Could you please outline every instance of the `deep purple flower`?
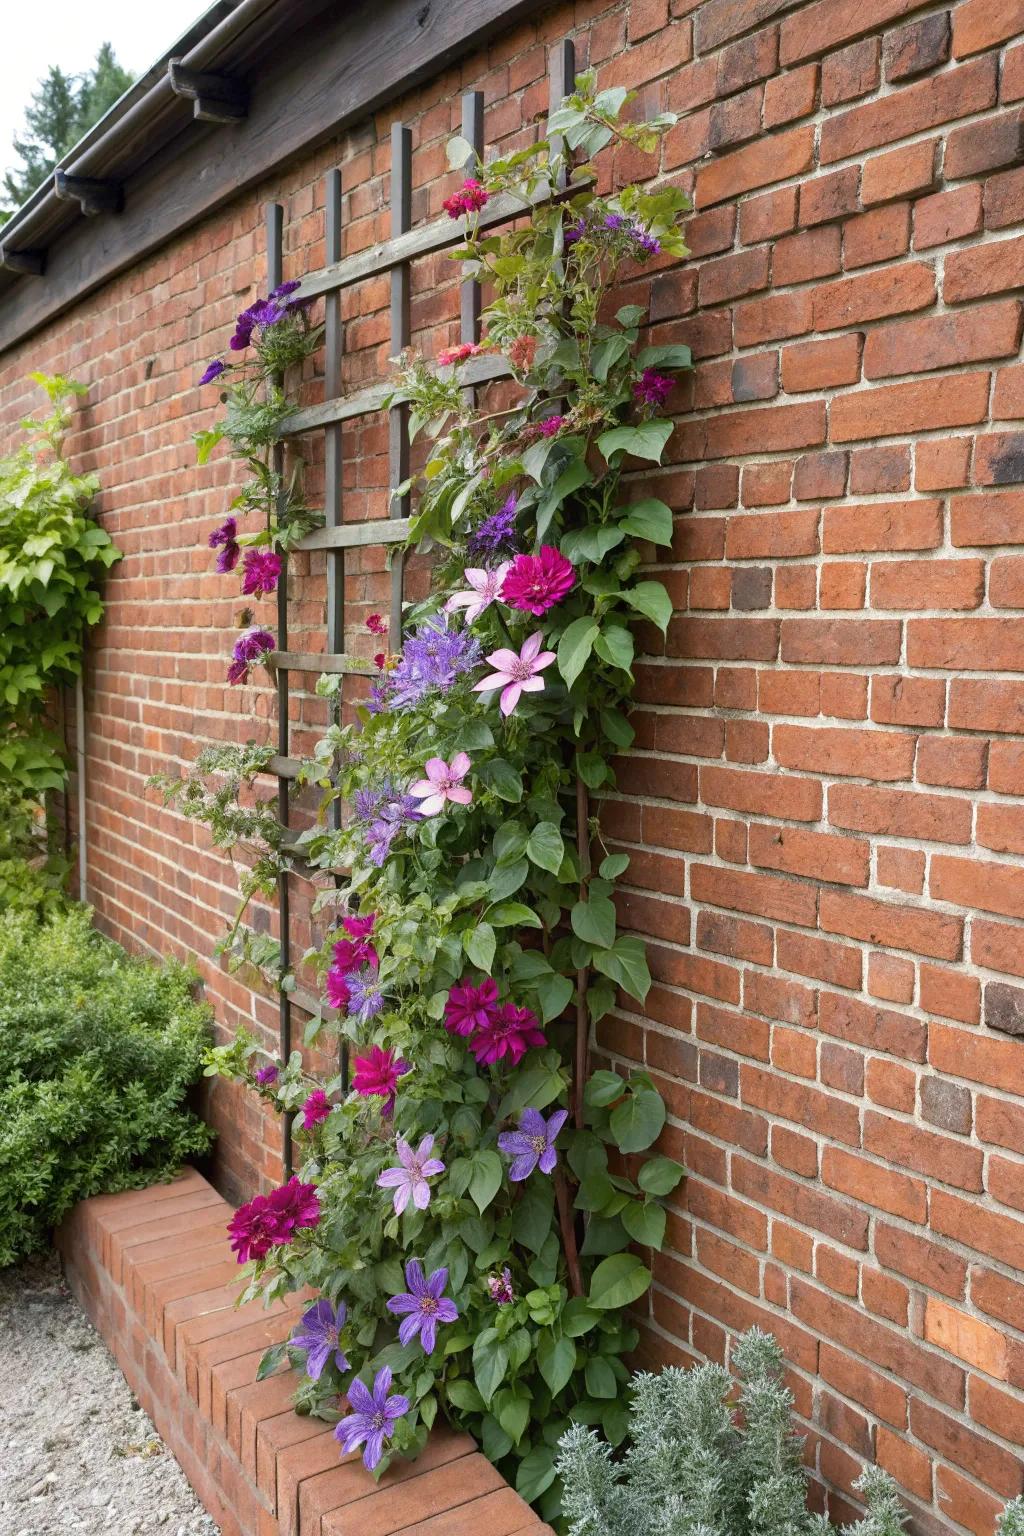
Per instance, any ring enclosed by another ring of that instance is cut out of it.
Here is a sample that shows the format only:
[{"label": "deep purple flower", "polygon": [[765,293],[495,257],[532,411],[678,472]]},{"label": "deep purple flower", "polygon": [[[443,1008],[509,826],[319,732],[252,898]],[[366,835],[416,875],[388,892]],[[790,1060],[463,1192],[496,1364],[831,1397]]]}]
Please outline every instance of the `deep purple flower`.
[{"label": "deep purple flower", "polygon": [[268,630],[256,627],[246,630],[236,641],[227,675],[228,682],[233,685],[247,681],[250,667],[265,653],[272,652],[275,648],[274,636]]},{"label": "deep purple flower", "polygon": [[567,1118],[567,1110],[557,1110],[547,1122],[538,1110],[532,1107],[524,1110],[517,1130],[503,1133],[498,1137],[499,1149],[512,1159],[509,1175],[511,1182],[522,1182],[539,1166],[542,1173],[551,1174],[556,1164],[555,1140]]},{"label": "deep purple flower", "polygon": [[569,247],[587,235],[588,228],[585,218],[581,217],[565,227],[563,240],[564,246]]},{"label": "deep purple flower", "polygon": [[244,556],[243,594],[249,596],[269,595],[276,590],[282,567],[281,555],[269,550],[248,549]]},{"label": "deep purple flower", "polygon": [[412,1259],[405,1264],[405,1276],[409,1291],[395,1296],[387,1302],[387,1309],[394,1314],[404,1316],[398,1332],[400,1341],[405,1346],[418,1334],[425,1354],[430,1355],[435,1347],[437,1324],[455,1322],[459,1315],[454,1302],[442,1295],[448,1279],[447,1267],[441,1267],[426,1278],[419,1260]]},{"label": "deep purple flower", "polygon": [[492,978],[485,978],[477,987],[465,979],[450,990],[445,1006],[445,1029],[452,1034],[467,1037],[488,1025],[496,1012],[498,1005],[498,987]]},{"label": "deep purple flower", "polygon": [[469,1043],[469,1048],[478,1062],[484,1065],[491,1065],[507,1057],[509,1066],[516,1067],[528,1049],[547,1045],[547,1040],[539,1026],[539,1020],[531,1010],[505,1002],[474,1034]]},{"label": "deep purple flower", "polygon": [[498,511],[482,521],[467,539],[467,550],[472,557],[494,557],[514,550],[517,545],[516,517],[517,501],[514,494],[510,494],[503,505]]},{"label": "deep purple flower", "polygon": [[339,1336],[346,1319],[345,1303],[339,1303],[336,1313],[328,1299],[321,1297],[302,1317],[299,1332],[293,1334],[289,1342],[294,1347],[306,1352],[306,1374],[312,1381],[317,1381],[331,1358],[339,1372],[348,1369],[349,1363],[339,1344]]},{"label": "deep purple flower", "polygon": [[639,402],[656,408],[664,405],[675,386],[675,382],[672,378],[658,374],[654,368],[644,368],[640,379],[633,384],[632,388],[634,396]]},{"label": "deep purple flower", "polygon": [[368,1470],[373,1471],[383,1457],[383,1441],[392,1437],[396,1421],[409,1411],[409,1398],[399,1394],[388,1396],[392,1380],[392,1372],[386,1365],[377,1373],[371,1393],[357,1377],[348,1388],[349,1405],[356,1411],[339,1421],[333,1433],[345,1453],[349,1453],[365,1443],[363,1461]]},{"label": "deep purple flower", "polygon": [[300,280],[288,280],[280,284],[272,290],[269,296],[270,300],[275,300],[288,297],[292,293],[296,291],[301,285]]},{"label": "deep purple flower", "polygon": [[364,1024],[381,1012],[386,1004],[374,967],[365,966],[360,972],[350,974],[346,979],[349,992],[348,1014]]},{"label": "deep purple flower", "polygon": [[401,1216],[411,1199],[417,1209],[424,1210],[428,1207],[431,1195],[428,1179],[445,1171],[445,1163],[431,1156],[434,1143],[433,1135],[425,1135],[416,1151],[401,1137],[397,1138],[396,1149],[400,1164],[383,1170],[376,1182],[379,1187],[395,1189],[393,1200],[395,1213]]},{"label": "deep purple flower", "polygon": [[575,585],[576,575],[572,563],[554,546],[544,544],[537,555],[519,555],[511,562],[502,584],[500,595],[503,601],[514,608],[541,616],[565,598]]},{"label": "deep purple flower", "polygon": [[215,567],[223,575],[234,569],[238,562],[241,552],[237,540],[237,523],[235,518],[229,516],[222,525],[208,536],[208,544],[210,548],[220,548]]},{"label": "deep purple flower", "polygon": [[353,802],[356,815],[360,821],[368,823],[366,837],[370,861],[378,868],[383,864],[395,838],[406,825],[422,820],[417,800],[409,794],[399,791],[391,777],[384,777],[376,787],[365,786],[355,791]]},{"label": "deep purple flower", "polygon": [[321,1215],[316,1186],[302,1182],[293,1176],[286,1184],[272,1191],[269,1196],[258,1196],[235,1212],[228,1226],[230,1244],[240,1263],[265,1257],[271,1248],[289,1243],[298,1229],[317,1225]]},{"label": "deep purple flower", "polygon": [[245,350],[250,343],[255,325],[254,311],[255,305],[239,313],[236,319],[236,329],[230,340],[229,345],[231,349],[236,351]]},{"label": "deep purple flower", "polygon": [[328,1118],[333,1107],[323,1089],[316,1089],[307,1098],[302,1106],[303,1128],[310,1131]]},{"label": "deep purple flower", "polygon": [[384,1098],[383,1114],[388,1118],[393,1113],[399,1079],[411,1070],[410,1064],[398,1057],[395,1051],[372,1045],[367,1055],[353,1058],[352,1087],[363,1097],[376,1096]]},{"label": "deep purple flower", "polygon": [[254,1075],[254,1082],[261,1087],[268,1087],[276,1081],[280,1073],[280,1069],[277,1063],[271,1062],[258,1069]]},{"label": "deep purple flower", "polygon": [[661,250],[660,241],[641,225],[633,224],[629,231],[630,237],[641,253],[647,256],[654,256],[659,254]]},{"label": "deep purple flower", "polygon": [[511,1270],[506,1265],[499,1276],[489,1276],[487,1281],[488,1289],[491,1299],[498,1305],[508,1305],[514,1303],[516,1299],[512,1283]]},{"label": "deep purple flower", "polygon": [[218,359],[214,359],[208,364],[206,369],[197,384],[201,386],[212,382],[227,370],[227,365],[222,361]]},{"label": "deep purple flower", "polygon": [[627,227],[630,221],[622,214],[610,213],[605,216],[603,221],[604,227],[610,231],[617,232]]}]

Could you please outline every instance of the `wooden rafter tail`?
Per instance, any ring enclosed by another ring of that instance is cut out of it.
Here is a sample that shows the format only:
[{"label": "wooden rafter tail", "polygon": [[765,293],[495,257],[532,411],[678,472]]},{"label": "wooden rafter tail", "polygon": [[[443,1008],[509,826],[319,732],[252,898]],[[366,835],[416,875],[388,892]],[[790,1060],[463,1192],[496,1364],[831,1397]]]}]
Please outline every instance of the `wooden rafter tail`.
[{"label": "wooden rafter tail", "polygon": [[39,249],[25,249],[17,250],[0,247],[0,268],[21,275],[41,276],[45,274],[46,260],[46,251]]},{"label": "wooden rafter tail", "polygon": [[59,200],[69,202],[78,201],[83,215],[91,217],[106,213],[121,213],[124,207],[124,190],[122,184],[115,180],[76,175],[57,168],[54,173],[54,193]]},{"label": "wooden rafter tail", "polygon": [[193,115],[198,120],[224,124],[244,120],[248,114],[249,92],[245,84],[233,77],[214,73],[198,71],[185,67],[179,59],[172,58],[168,63],[168,80],[173,94],[194,101]]}]

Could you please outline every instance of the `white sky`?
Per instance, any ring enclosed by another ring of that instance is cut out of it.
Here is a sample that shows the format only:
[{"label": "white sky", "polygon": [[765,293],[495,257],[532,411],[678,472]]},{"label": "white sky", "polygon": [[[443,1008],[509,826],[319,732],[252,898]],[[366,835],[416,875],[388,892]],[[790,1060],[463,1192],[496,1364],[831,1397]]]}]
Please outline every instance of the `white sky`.
[{"label": "white sky", "polygon": [[134,75],[143,73],[207,7],[211,0],[48,0],[39,10],[7,0],[10,7],[0,51],[0,175],[13,164],[12,138],[23,127],[24,110],[37,84],[52,64],[71,74],[81,73],[91,66],[100,45],[109,40],[120,63]]}]

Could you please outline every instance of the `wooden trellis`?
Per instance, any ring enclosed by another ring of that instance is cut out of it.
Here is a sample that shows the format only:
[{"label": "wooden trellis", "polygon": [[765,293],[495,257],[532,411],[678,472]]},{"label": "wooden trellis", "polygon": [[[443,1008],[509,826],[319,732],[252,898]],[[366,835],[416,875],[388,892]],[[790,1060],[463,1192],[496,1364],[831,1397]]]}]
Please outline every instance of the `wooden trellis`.
[{"label": "wooden trellis", "polygon": [[[303,278],[296,298],[325,297],[324,402],[292,414],[284,425],[283,439],[321,428],[325,431],[325,523],[296,544],[299,550],[324,550],[327,564],[326,648],[322,654],[291,651],[288,642],[288,561],[283,562],[277,593],[278,650],[269,657],[277,676],[278,750],[267,770],[278,778],[278,811],[283,828],[289,825],[289,785],[297,777],[299,762],[290,756],[289,683],[291,673],[375,674],[374,664],[344,652],[345,551],[353,548],[391,547],[390,633],[395,649],[402,631],[404,544],[410,528],[408,496],[399,497],[395,491],[409,476],[408,408],[400,403],[389,408],[388,519],[345,523],[343,515],[342,423],[380,411],[391,386],[380,384],[344,397],[341,392],[344,345],[341,291],[377,274],[391,274],[390,355],[396,356],[411,343],[410,298],[412,261],[455,246],[463,240],[462,225],[446,217],[412,228],[412,132],[402,123],[394,123],[391,135],[391,234],[388,240],[345,259],[342,255],[342,177],[337,169],[325,177],[326,267]],[[285,1062],[292,1049],[292,1009],[319,1016],[326,1008],[314,994],[298,987],[280,997],[279,1050]],[[569,39],[554,47],[549,64],[551,110],[574,88],[576,50]],[[283,279],[284,209],[274,202],[266,210],[268,289],[276,287]],[[460,286],[460,340],[465,343],[480,342],[480,288],[468,278]],[[278,879],[278,900],[282,974],[292,968],[290,880],[297,871],[284,869]],[[462,135],[482,162],[484,97],[474,90],[462,97]],[[462,373],[469,387],[511,375],[504,358],[481,357],[469,360]],[[493,197],[479,218],[482,226],[492,229],[523,215],[523,202],[516,197]],[[282,1142],[285,1177],[291,1173],[291,1117],[285,1117]],[[284,442],[275,447],[275,468],[282,468]],[[334,826],[340,825],[341,805],[334,802]],[[343,1050],[341,1066],[344,1081],[348,1062]]]}]

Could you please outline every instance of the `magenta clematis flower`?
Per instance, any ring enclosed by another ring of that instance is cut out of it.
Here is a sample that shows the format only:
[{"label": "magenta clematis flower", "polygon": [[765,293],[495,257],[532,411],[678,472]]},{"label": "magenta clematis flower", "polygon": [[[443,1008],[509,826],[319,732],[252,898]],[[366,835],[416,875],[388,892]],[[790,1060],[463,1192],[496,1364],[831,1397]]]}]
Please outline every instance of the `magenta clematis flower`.
[{"label": "magenta clematis flower", "polygon": [[672,378],[659,374],[652,368],[644,368],[640,379],[633,384],[632,389],[634,396],[639,402],[656,408],[664,405],[675,386],[675,382]]},{"label": "magenta clematis flower", "polygon": [[366,916],[347,915],[342,918],[341,925],[344,931],[354,939],[367,938],[373,931],[377,914],[372,913]]},{"label": "magenta clematis flower", "polygon": [[323,1089],[316,1089],[308,1096],[302,1106],[303,1124],[304,1129],[311,1130],[328,1118],[333,1107]]},{"label": "magenta clematis flower", "polygon": [[431,1194],[427,1179],[445,1171],[445,1163],[431,1156],[435,1138],[429,1134],[423,1137],[416,1151],[402,1138],[398,1136],[396,1144],[399,1166],[383,1170],[376,1182],[379,1187],[395,1189],[393,1200],[395,1213],[401,1216],[411,1199],[418,1210],[425,1210],[429,1205]]},{"label": "magenta clematis flower", "polygon": [[377,969],[379,962],[379,957],[373,944],[366,937],[354,938],[345,938],[334,942],[332,968],[344,975],[348,975],[367,965]]},{"label": "magenta clematis flower", "polygon": [[525,439],[548,438],[553,438],[561,431],[568,418],[563,415],[550,415],[523,428],[521,435]]},{"label": "magenta clematis flower", "polygon": [[476,178],[466,178],[461,189],[443,202],[442,206],[452,219],[456,219],[465,214],[482,209],[489,200],[489,193]]},{"label": "magenta clematis flower", "polygon": [[538,674],[556,660],[555,652],[541,650],[543,635],[539,630],[525,641],[518,656],[511,649],[501,648],[490,654],[486,659],[496,670],[474,686],[474,691],[485,692],[502,688],[500,710],[507,717],[516,707],[522,693],[543,691],[545,684]]},{"label": "magenta clematis flower", "polygon": [[280,1071],[278,1064],[271,1062],[255,1071],[254,1080],[257,1085],[262,1088],[272,1085],[278,1078]]},{"label": "magenta clematis flower", "polygon": [[408,1398],[399,1394],[388,1396],[392,1380],[391,1368],[383,1366],[375,1378],[372,1392],[356,1377],[348,1388],[348,1403],[355,1411],[340,1421],[332,1432],[346,1454],[365,1444],[363,1460],[367,1470],[373,1471],[383,1457],[383,1442],[392,1437],[396,1421],[407,1413],[410,1407]]},{"label": "magenta clematis flower", "polygon": [[465,980],[450,990],[445,1006],[445,1028],[449,1033],[465,1037],[489,1024],[498,1007],[498,987],[492,978],[485,978],[478,987]]},{"label": "magenta clematis flower", "polygon": [[254,596],[269,595],[276,590],[282,567],[281,557],[276,552],[256,549],[250,549],[245,552],[243,564],[244,570],[242,591],[244,595]]},{"label": "magenta clematis flower", "polygon": [[198,385],[202,386],[212,382],[227,370],[227,365],[222,361],[218,359],[214,359],[208,364],[206,369],[198,381]]},{"label": "magenta clematis flower", "polygon": [[522,1182],[539,1166],[542,1173],[549,1174],[553,1171],[557,1161],[555,1142],[568,1114],[567,1110],[557,1110],[547,1122],[538,1110],[531,1107],[523,1111],[517,1130],[500,1134],[498,1138],[498,1148],[512,1159],[509,1177],[512,1182]]},{"label": "magenta clematis flower", "polygon": [[347,978],[349,974],[332,965],[325,975],[325,997],[328,1004],[331,1008],[341,1011],[347,1011],[350,998],[350,991]]},{"label": "magenta clematis flower", "polygon": [[316,1187],[293,1176],[286,1184],[276,1189],[268,1196],[258,1196],[235,1212],[228,1226],[230,1244],[240,1263],[265,1257],[272,1247],[289,1244],[298,1229],[317,1225],[321,1215]]},{"label": "magenta clematis flower", "polygon": [[382,1097],[385,1101],[382,1111],[386,1118],[393,1114],[399,1079],[411,1070],[410,1064],[399,1058],[395,1051],[372,1045],[367,1055],[353,1058],[352,1087],[363,1097],[375,1096]]},{"label": "magenta clematis flower", "polygon": [[405,1264],[405,1278],[410,1291],[392,1297],[386,1304],[389,1311],[404,1318],[399,1329],[399,1340],[405,1346],[418,1334],[425,1354],[430,1355],[435,1347],[437,1324],[455,1322],[459,1315],[454,1302],[442,1294],[447,1283],[448,1271],[446,1267],[439,1268],[426,1278],[421,1264],[415,1258]]},{"label": "magenta clematis flower", "polygon": [[366,620],[366,628],[371,634],[378,635],[383,635],[387,633],[388,627],[387,623],[379,613],[371,613]]},{"label": "magenta clematis flower", "polygon": [[452,366],[460,364],[482,352],[483,348],[476,344],[463,343],[452,347],[440,350],[437,355],[437,362],[439,366]]},{"label": "magenta clematis flower", "polygon": [[546,1045],[546,1037],[539,1027],[539,1021],[533,1011],[506,1002],[498,1008],[485,1024],[479,1026],[469,1042],[469,1048],[478,1062],[484,1065],[491,1065],[508,1057],[508,1065],[515,1068],[529,1049]]},{"label": "magenta clematis flower", "polygon": [[420,811],[423,816],[432,816],[442,812],[446,802],[468,806],[472,801],[472,792],[462,783],[471,766],[471,760],[465,752],[458,752],[453,758],[450,765],[440,758],[431,758],[425,765],[426,777],[410,786],[409,794],[421,802]]},{"label": "magenta clematis flower", "polygon": [[500,1275],[489,1276],[487,1282],[488,1289],[491,1299],[498,1305],[508,1305],[514,1303],[516,1298],[512,1283],[512,1277],[510,1269],[505,1265]]},{"label": "magenta clematis flower", "polygon": [[220,548],[215,567],[220,574],[229,573],[237,565],[241,552],[237,540],[237,523],[235,518],[229,516],[222,525],[208,536],[208,545],[211,549]]},{"label": "magenta clematis flower", "polygon": [[471,590],[455,593],[445,604],[446,612],[452,612],[464,607],[466,623],[471,625],[501,594],[502,585],[510,569],[510,564],[506,562],[491,570],[480,568],[465,568],[464,576]]},{"label": "magenta clematis flower", "polygon": [[538,555],[518,555],[511,563],[500,591],[501,598],[512,607],[539,617],[565,598],[575,584],[576,576],[572,563],[554,546],[544,545]]},{"label": "magenta clematis flower", "polygon": [[288,1344],[306,1352],[306,1376],[316,1382],[332,1357],[339,1372],[348,1369],[349,1363],[339,1344],[339,1335],[346,1319],[345,1303],[339,1303],[336,1313],[328,1299],[321,1297],[303,1314],[299,1331],[291,1336]]},{"label": "magenta clematis flower", "polygon": [[227,674],[227,681],[232,685],[247,682],[250,668],[263,655],[275,649],[275,640],[273,635],[265,629],[254,627],[243,632],[236,641],[233,649],[232,658]]}]

